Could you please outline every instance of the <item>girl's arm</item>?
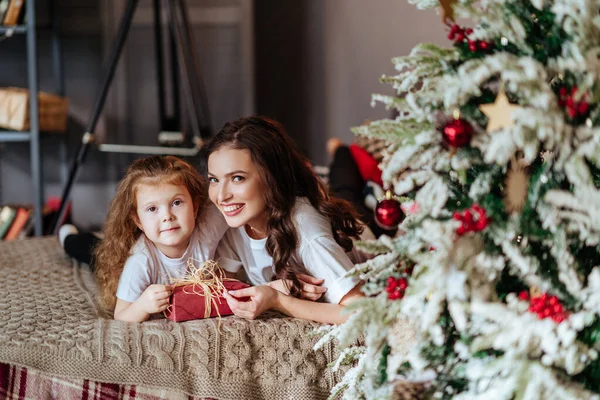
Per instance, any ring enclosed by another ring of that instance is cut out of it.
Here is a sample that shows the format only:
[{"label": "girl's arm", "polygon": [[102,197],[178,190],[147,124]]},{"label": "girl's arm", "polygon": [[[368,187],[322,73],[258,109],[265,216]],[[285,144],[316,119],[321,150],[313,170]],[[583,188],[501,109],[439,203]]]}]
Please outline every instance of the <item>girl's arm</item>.
[{"label": "girl's arm", "polygon": [[114,314],[114,319],[117,320],[131,322],[143,322],[149,318],[150,314],[141,311],[134,301],[134,303],[128,302],[117,298]]},{"label": "girl's arm", "polygon": [[[320,323],[337,324],[343,323],[348,318],[347,314],[342,315],[341,312],[346,305],[363,295],[358,284],[342,298],[339,304],[320,303],[296,298],[282,293],[268,286],[264,285],[223,293],[233,313],[238,316],[248,319],[253,319],[265,311],[270,309],[274,309],[292,317],[315,321]],[[246,302],[239,301],[235,297],[248,297],[251,299]]]},{"label": "girl's arm", "polygon": [[169,305],[169,299],[172,291],[171,286],[154,284],[149,286],[135,302],[130,302],[117,298],[114,314],[114,319],[117,320],[132,322],[142,322],[147,320],[151,314],[164,311]]}]

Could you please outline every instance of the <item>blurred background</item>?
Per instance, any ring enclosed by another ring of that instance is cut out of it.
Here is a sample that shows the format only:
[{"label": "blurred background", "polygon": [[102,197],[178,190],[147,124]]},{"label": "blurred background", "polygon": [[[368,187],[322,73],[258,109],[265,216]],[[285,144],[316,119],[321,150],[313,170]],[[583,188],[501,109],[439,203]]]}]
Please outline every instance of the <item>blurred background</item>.
[{"label": "blurred background", "polygon": [[[217,130],[228,120],[255,113],[270,116],[283,124],[305,154],[316,164],[327,165],[329,161],[325,146],[328,138],[337,137],[348,143],[353,141],[350,127],[391,115],[381,106],[371,107],[371,93],[391,93],[390,86],[378,83],[381,75],[395,73],[391,61],[394,56],[407,55],[416,43],[429,42],[449,46],[444,27],[435,11],[421,11],[403,0],[189,0],[187,6],[195,40],[195,50],[202,74],[213,128]],[[63,133],[41,134],[43,197],[60,196],[89,118],[125,4],[125,0],[55,0],[56,10],[59,16],[65,90],[69,103],[67,130]],[[157,145],[159,126],[152,0],[140,1],[96,131],[98,142],[149,145]],[[116,185],[127,166],[137,155],[100,152],[92,145],[71,192],[73,221],[81,227],[96,229],[101,225]],[[28,143],[0,143],[0,203],[32,203],[32,198]],[[0,87],[27,87],[27,62],[24,34],[11,37],[0,36]],[[54,81],[50,36],[42,29],[37,31],[38,64],[40,90],[54,92]],[[48,22],[47,3],[40,0],[36,6],[37,23],[42,26]],[[167,88],[167,96],[172,95],[172,88]]]}]

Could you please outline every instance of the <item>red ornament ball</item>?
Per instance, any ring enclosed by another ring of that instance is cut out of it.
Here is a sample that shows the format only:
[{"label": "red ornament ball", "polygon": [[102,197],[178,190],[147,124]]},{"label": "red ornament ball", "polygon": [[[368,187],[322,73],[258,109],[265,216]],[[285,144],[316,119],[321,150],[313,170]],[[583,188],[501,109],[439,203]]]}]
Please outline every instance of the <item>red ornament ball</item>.
[{"label": "red ornament ball", "polygon": [[463,147],[470,143],[473,133],[473,128],[468,122],[461,118],[457,119],[454,119],[444,126],[442,132],[444,142],[450,146],[455,147]]},{"label": "red ornament ball", "polygon": [[481,51],[486,51],[490,49],[491,45],[489,42],[483,41],[479,41],[478,43],[479,49],[483,50]]},{"label": "red ornament ball", "polygon": [[375,221],[382,228],[388,230],[393,230],[407,217],[401,208],[400,202],[393,198],[386,198],[378,203],[374,211]]}]

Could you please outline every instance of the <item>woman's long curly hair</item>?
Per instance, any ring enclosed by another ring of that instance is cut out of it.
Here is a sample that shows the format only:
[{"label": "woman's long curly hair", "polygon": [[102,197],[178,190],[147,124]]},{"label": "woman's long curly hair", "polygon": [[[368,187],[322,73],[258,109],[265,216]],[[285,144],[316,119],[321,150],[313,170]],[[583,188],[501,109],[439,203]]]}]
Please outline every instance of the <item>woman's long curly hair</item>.
[{"label": "woman's long curly hair", "polygon": [[96,278],[101,290],[101,299],[105,307],[109,310],[113,310],[116,303],[116,293],[120,276],[132,248],[142,232],[137,225],[138,218],[136,210],[137,206],[136,196],[140,185],[159,185],[163,184],[184,185],[188,190],[192,199],[197,223],[202,220],[202,215],[208,200],[206,179],[190,164],[176,157],[170,156],[153,156],[136,160],[128,169],[124,177],[119,184],[116,194],[110,205],[103,231],[104,238],[95,250],[95,268]]},{"label": "woman's long curly hair", "polygon": [[301,292],[301,285],[296,274],[306,271],[294,256],[298,246],[298,236],[292,217],[292,210],[298,197],[306,197],[315,208],[330,221],[333,235],[337,243],[347,252],[353,248],[353,238],[358,238],[364,227],[358,222],[358,215],[350,203],[344,200],[331,198],[326,188],[313,171],[308,161],[300,152],[295,143],[278,122],[265,117],[253,116],[242,118],[236,121],[227,123],[208,145],[206,151],[206,160],[213,153],[223,147],[234,149],[248,150],[253,164],[258,168],[262,180],[267,190],[264,194],[267,206],[267,236],[266,249],[272,257],[275,270],[275,277],[279,279],[288,279],[292,282],[291,295],[298,296]]}]

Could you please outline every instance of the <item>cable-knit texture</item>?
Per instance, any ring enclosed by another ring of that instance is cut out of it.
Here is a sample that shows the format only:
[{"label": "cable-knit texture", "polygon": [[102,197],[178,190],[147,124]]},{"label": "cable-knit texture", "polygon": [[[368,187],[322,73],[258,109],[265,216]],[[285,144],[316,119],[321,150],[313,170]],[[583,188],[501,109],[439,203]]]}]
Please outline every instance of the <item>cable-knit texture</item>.
[{"label": "cable-knit texture", "polygon": [[249,321],[231,316],[221,320],[211,319],[175,323],[163,318],[140,323],[125,323],[107,318],[96,304],[97,289],[89,271],[76,265],[65,255],[55,237],[0,243],[0,362],[23,366],[59,376],[90,379],[103,382],[133,384],[172,389],[195,396],[222,399],[325,399],[336,380],[326,365],[335,359],[332,347],[320,352],[311,350],[317,339],[310,334],[318,324],[267,313],[260,319]]}]

